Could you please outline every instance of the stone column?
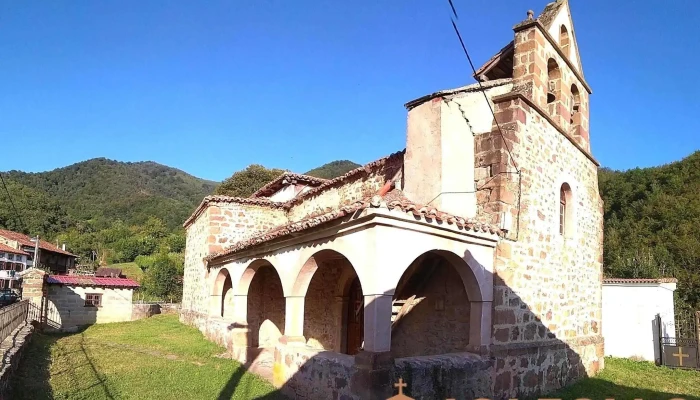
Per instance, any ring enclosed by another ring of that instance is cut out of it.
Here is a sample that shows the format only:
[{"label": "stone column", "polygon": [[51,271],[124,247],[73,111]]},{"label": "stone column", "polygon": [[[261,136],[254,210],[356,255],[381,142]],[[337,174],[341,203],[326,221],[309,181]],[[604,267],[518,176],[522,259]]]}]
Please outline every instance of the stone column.
[{"label": "stone column", "polygon": [[306,340],[303,335],[304,323],[304,312],[305,296],[287,296],[286,298],[284,335],[280,338],[280,342],[289,345],[306,345]]},{"label": "stone column", "polygon": [[362,399],[383,400],[393,395],[392,387],[391,374],[394,362],[390,352],[391,348],[391,325],[392,295],[365,295],[364,324],[364,350],[355,356],[355,362],[356,374],[353,383],[353,392],[359,395]]}]

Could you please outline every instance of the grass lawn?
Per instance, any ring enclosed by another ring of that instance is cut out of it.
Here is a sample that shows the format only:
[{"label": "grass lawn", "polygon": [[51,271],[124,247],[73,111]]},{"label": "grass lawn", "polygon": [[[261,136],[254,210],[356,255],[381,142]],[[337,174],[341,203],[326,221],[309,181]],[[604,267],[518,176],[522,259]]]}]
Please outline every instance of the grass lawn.
[{"label": "grass lawn", "polygon": [[[13,379],[10,398],[15,400],[70,399],[283,399],[268,382],[252,374],[246,373],[238,362],[218,357],[224,349],[206,340],[198,330],[181,324],[175,315],[159,315],[151,318],[133,322],[95,325],[79,333],[64,335],[35,334]],[[643,362],[606,358],[606,369],[596,377],[587,379],[546,397],[564,399],[658,399],[669,400],[673,398],[700,399],[700,371],[675,370]]]},{"label": "grass lawn", "polygon": [[594,400],[603,399],[642,399],[646,400],[655,399],[669,400],[673,398],[700,399],[700,371],[693,371],[673,369],[658,366],[648,362],[639,362],[623,359],[605,358],[605,369],[596,377],[583,380],[556,393],[547,396],[548,398],[577,399],[585,398]]},{"label": "grass lawn", "polygon": [[181,324],[175,315],[161,315],[133,322],[94,325],[79,333],[64,335],[35,334],[11,383],[12,390],[9,398],[17,400],[64,399],[282,399],[267,381],[244,371],[240,364],[232,360],[217,357],[224,349],[206,340],[198,330]]}]

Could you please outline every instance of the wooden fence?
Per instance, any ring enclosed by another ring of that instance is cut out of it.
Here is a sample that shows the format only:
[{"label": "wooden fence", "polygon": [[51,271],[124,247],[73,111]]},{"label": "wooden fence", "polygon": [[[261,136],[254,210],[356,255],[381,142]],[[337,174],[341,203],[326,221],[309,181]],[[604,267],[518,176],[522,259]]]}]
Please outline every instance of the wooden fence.
[{"label": "wooden fence", "polygon": [[0,309],[0,342],[10,335],[20,324],[24,323],[27,319],[30,303],[28,299],[26,299],[7,306]]}]

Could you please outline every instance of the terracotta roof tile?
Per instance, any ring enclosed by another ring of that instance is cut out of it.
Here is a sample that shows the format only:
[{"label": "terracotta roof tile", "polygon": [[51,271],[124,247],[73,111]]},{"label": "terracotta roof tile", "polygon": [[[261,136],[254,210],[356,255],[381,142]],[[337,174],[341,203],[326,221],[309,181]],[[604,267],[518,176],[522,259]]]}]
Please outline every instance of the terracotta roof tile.
[{"label": "terracotta roof tile", "polygon": [[[30,236],[21,233],[5,230],[0,229],[0,236],[4,237],[8,239],[16,241],[25,246],[35,246],[34,242],[32,242]],[[39,249],[74,257],[78,257],[73,254],[55,246],[49,242],[40,239],[39,244]]]},{"label": "terracotta roof tile", "polygon": [[94,286],[113,287],[136,288],[140,287],[139,283],[133,280],[126,278],[105,278],[89,276],[52,275],[47,277],[47,283],[52,284],[83,286]]},{"label": "terracotta roof tile", "polygon": [[345,181],[365,174],[369,174],[378,168],[399,157],[403,157],[405,149],[380,159],[376,160],[365,165],[352,170],[341,176],[330,180],[326,180],[318,186],[308,191],[301,194],[286,202],[275,202],[265,198],[245,198],[214,195],[205,197],[193,213],[182,225],[186,228],[199,217],[209,204],[222,203],[235,203],[255,205],[288,210],[293,206],[303,201],[303,199],[313,196],[331,188],[342,185]]},{"label": "terracotta roof tile", "polygon": [[400,190],[394,189],[383,197],[377,196],[352,203],[332,211],[315,214],[298,221],[281,226],[261,234],[239,242],[221,252],[208,255],[205,260],[210,261],[223,256],[229,255],[290,234],[307,230],[346,216],[367,208],[377,208],[385,206],[390,210],[399,210],[417,216],[421,216],[427,220],[441,221],[459,228],[478,232],[482,232],[500,235],[502,233],[498,228],[469,219],[464,218],[440,211],[433,207],[429,207],[410,202]]},{"label": "terracotta roof tile", "polygon": [[24,255],[29,256],[29,253],[28,253],[24,251],[13,248],[4,244],[0,243],[0,253],[8,253]]},{"label": "terracotta roof tile", "polygon": [[676,283],[679,281],[675,278],[604,278],[602,283],[609,284],[633,284],[656,283]]},{"label": "terracotta roof tile", "polygon": [[250,196],[251,198],[262,197],[267,197],[273,194],[286,184],[300,183],[312,186],[319,186],[328,180],[326,179],[318,178],[306,175],[289,172],[285,172],[261,188]]}]

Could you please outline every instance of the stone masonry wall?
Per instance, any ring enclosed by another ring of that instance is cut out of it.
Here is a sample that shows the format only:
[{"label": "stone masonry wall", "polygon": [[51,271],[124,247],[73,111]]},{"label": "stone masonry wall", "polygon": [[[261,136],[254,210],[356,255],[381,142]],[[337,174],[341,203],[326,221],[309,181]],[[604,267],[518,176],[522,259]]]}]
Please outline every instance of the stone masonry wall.
[{"label": "stone masonry wall", "polygon": [[428,283],[422,288],[416,291],[414,284],[403,289],[400,299],[404,300],[415,294],[420,301],[397,325],[392,332],[391,351],[395,358],[451,353],[464,351],[468,344],[469,332],[470,304],[462,280],[452,266],[443,262],[430,277]]},{"label": "stone masonry wall", "polygon": [[403,153],[398,153],[390,157],[379,167],[369,168],[367,173],[358,174],[316,194],[309,195],[293,205],[289,211],[288,216],[290,221],[298,221],[310,215],[335,209],[342,205],[366,198],[370,198],[377,193],[388,180],[395,179],[400,186],[401,182],[401,172],[403,164]]},{"label": "stone masonry wall", "polygon": [[[187,319],[196,319],[197,315],[206,316],[209,310],[209,296],[211,288],[207,288],[207,272],[203,260],[208,253],[208,248],[207,241],[209,234],[209,219],[208,212],[206,211],[188,227],[186,231],[186,240],[184,270],[183,285],[182,310],[182,315],[187,315]],[[181,316],[181,322],[185,321]]]},{"label": "stone masonry wall", "polygon": [[4,339],[0,345],[0,351],[3,355],[0,367],[0,399],[11,399],[10,387],[10,383],[12,376],[18,367],[22,359],[22,355],[27,348],[34,332],[34,326],[28,322],[23,322]]},{"label": "stone masonry wall", "polygon": [[[602,207],[597,184],[597,166],[542,115],[545,111],[517,96],[496,99],[496,117],[500,122],[507,143],[520,170],[520,174],[502,174],[515,168],[498,133],[486,134],[477,141],[477,164],[480,168],[489,165],[490,171],[477,185],[489,186],[489,196],[479,195],[481,218],[499,221],[503,211],[513,216],[506,239],[499,243],[495,265],[493,329],[494,351],[498,360],[496,367],[495,392],[510,395],[534,394],[555,389],[587,374],[594,375],[602,365],[601,307],[602,249]],[[567,221],[575,227],[570,237],[559,234],[559,192],[563,183],[568,183],[572,190],[573,221]],[[519,354],[516,358],[504,349],[518,348]],[[502,360],[498,354],[508,354]]]},{"label": "stone masonry wall", "polygon": [[182,313],[189,315],[185,318],[192,321],[197,325],[202,325],[194,321],[206,317],[210,310],[209,296],[212,289],[208,280],[209,276],[203,261],[204,257],[214,252],[218,252],[238,241],[248,237],[271,229],[276,226],[287,223],[285,212],[281,207],[271,207],[249,204],[241,204],[234,202],[220,201],[209,205],[197,219],[187,227],[187,235],[185,255]]},{"label": "stone masonry wall", "polygon": [[336,290],[344,268],[351,268],[348,262],[343,260],[325,261],[316,271],[308,287],[305,302],[304,335],[310,347],[341,352],[340,345],[341,324],[343,320],[342,307],[338,307],[336,296]]},{"label": "stone masonry wall", "polygon": [[281,281],[274,268],[270,266],[264,266],[257,271],[251,282],[248,294],[247,316],[250,335],[253,335],[252,347],[268,347],[273,346],[284,332],[285,318],[285,299],[283,293]]},{"label": "stone masonry wall", "polygon": [[[71,286],[55,285],[48,285],[47,304],[47,329],[70,331],[80,326],[101,323],[130,321],[132,316],[132,303],[133,289]],[[102,307],[85,307],[86,293],[102,294]]]}]

